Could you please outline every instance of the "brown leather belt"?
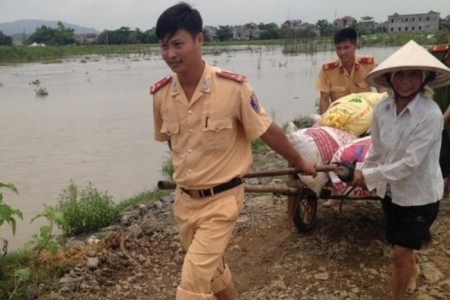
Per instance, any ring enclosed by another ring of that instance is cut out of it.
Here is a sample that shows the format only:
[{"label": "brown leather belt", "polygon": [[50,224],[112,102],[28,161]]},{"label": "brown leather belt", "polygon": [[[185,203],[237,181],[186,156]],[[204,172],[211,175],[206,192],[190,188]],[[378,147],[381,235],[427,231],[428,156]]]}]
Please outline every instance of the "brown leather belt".
[{"label": "brown leather belt", "polygon": [[221,184],[218,185],[208,189],[198,190],[190,190],[183,188],[181,188],[181,190],[193,198],[204,198],[215,195],[238,186],[242,184],[243,180],[240,178],[233,178],[228,182]]}]

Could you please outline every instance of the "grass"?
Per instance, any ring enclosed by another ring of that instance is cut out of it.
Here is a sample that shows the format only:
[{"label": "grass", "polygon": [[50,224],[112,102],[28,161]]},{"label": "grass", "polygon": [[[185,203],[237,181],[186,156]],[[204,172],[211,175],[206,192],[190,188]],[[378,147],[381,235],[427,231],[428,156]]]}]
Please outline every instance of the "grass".
[{"label": "grass", "polygon": [[119,214],[120,213],[125,211],[130,207],[134,207],[141,204],[150,203],[162,198],[162,197],[167,196],[170,192],[157,189],[153,189],[155,190],[144,192],[133,197],[122,201],[116,206],[116,208]]},{"label": "grass", "polygon": [[[57,252],[52,254],[47,248],[41,252],[34,248],[26,247],[0,257],[0,299],[27,299],[32,295],[38,295],[59,290],[59,279],[70,267],[85,259],[85,250],[64,248],[60,246]],[[101,228],[112,224],[117,220],[117,216],[131,207],[155,201],[166,195],[170,192],[157,190],[144,192],[128,199],[122,201],[116,205],[111,201],[111,197],[105,192],[100,192],[90,184],[86,187],[81,188],[72,183],[63,192],[60,198],[59,207],[70,226],[63,230],[68,236]],[[107,243],[95,245],[99,247],[107,247]]]}]

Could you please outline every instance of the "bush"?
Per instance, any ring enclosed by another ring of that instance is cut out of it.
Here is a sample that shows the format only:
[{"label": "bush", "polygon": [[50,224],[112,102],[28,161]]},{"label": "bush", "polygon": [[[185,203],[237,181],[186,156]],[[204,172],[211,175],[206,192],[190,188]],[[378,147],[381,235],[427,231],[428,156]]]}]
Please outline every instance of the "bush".
[{"label": "bush", "polygon": [[171,157],[168,157],[162,164],[162,170],[161,168],[162,175],[168,179],[169,180],[173,180],[173,175],[175,171],[174,168]]},{"label": "bush", "polygon": [[65,220],[65,224],[61,222],[57,222],[58,227],[61,228],[65,236],[71,236],[97,230],[109,225],[114,221],[117,215],[117,210],[111,196],[107,195],[107,192],[102,193],[92,186],[91,181],[86,188],[81,189],[72,182],[67,189],[65,189],[61,195],[56,209],[62,212]]},{"label": "bush", "polygon": [[[17,217],[21,219],[23,219],[23,214],[20,210],[14,209],[3,201],[3,194],[4,193],[0,192],[0,228],[5,222],[11,227],[13,235],[15,234],[16,230],[16,221],[15,217]],[[18,192],[15,186],[11,184],[7,184],[3,183],[0,182],[0,188],[6,188],[15,193],[18,194]]]},{"label": "bush", "polygon": [[264,153],[268,151],[269,149],[269,148],[264,142],[261,138],[257,138],[257,139],[252,140],[252,149],[253,153]]}]

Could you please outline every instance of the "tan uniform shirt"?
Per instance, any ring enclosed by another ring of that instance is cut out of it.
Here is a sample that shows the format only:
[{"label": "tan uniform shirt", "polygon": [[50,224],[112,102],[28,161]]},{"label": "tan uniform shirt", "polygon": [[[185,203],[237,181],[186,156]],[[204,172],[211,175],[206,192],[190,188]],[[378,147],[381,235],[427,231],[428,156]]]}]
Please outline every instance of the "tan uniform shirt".
[{"label": "tan uniform shirt", "polygon": [[364,80],[365,76],[377,66],[376,62],[373,57],[369,56],[361,57],[357,56],[352,70],[350,74],[347,71],[343,66],[340,60],[324,64],[319,74],[316,84],[316,90],[329,94],[332,102],[342,97],[352,93],[367,92],[371,92],[371,87]]},{"label": "tan uniform shirt", "polygon": [[178,186],[190,189],[202,189],[211,187],[228,181],[235,177],[240,177],[247,173],[253,161],[252,157],[251,140],[264,134],[272,122],[263,108],[259,104],[251,86],[243,76],[235,76],[236,80],[220,76],[221,69],[205,64],[204,72],[190,101],[188,101],[176,75],[172,79],[167,78],[165,86],[159,88],[154,94],[154,117],[155,139],[159,141],[170,141],[172,149],[172,159],[175,170],[174,179]]}]

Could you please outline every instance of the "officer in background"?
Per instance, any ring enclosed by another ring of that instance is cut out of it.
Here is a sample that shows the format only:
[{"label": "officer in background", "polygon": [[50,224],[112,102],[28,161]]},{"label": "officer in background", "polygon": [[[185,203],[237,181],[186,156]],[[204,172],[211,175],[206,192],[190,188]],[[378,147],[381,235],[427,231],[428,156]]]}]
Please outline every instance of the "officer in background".
[{"label": "officer in background", "polygon": [[162,57],[166,63],[175,74],[164,78],[152,86],[155,138],[159,141],[167,141],[172,151],[172,161],[175,169],[174,180],[177,185],[173,210],[178,225],[181,245],[187,252],[182,266],[181,282],[176,291],[176,300],[211,300],[215,297],[219,300],[237,300],[237,293],[232,282],[231,273],[225,261],[224,253],[243,205],[244,197],[243,175],[249,171],[252,163],[252,153],[251,140],[259,137],[268,145],[305,174],[315,176],[315,162],[304,160],[292,146],[279,126],[272,122],[259,102],[253,89],[244,76],[222,70],[207,64],[202,58],[203,34],[202,19],[198,11],[185,3],[180,3],[165,10],[158,19],[156,27],[156,34],[161,43]]},{"label": "officer in background", "polygon": [[328,108],[330,103],[342,97],[352,93],[371,92],[372,88],[364,80],[365,76],[377,66],[375,59],[371,56],[357,56],[356,51],[359,46],[357,42],[357,34],[355,30],[351,28],[345,28],[340,30],[335,34],[334,39],[335,49],[338,59],[334,61],[323,64],[316,83],[316,88],[320,93],[320,98],[319,113],[322,115]]},{"label": "officer in background", "polygon": [[[440,156],[440,165],[445,182],[444,189],[444,197],[448,197],[450,188],[450,86],[446,86],[434,89],[435,93],[433,98],[439,106],[443,114],[444,118],[444,129],[442,135],[442,142]],[[431,47],[430,52],[437,58],[447,66],[450,67],[450,45],[438,45]]]}]

